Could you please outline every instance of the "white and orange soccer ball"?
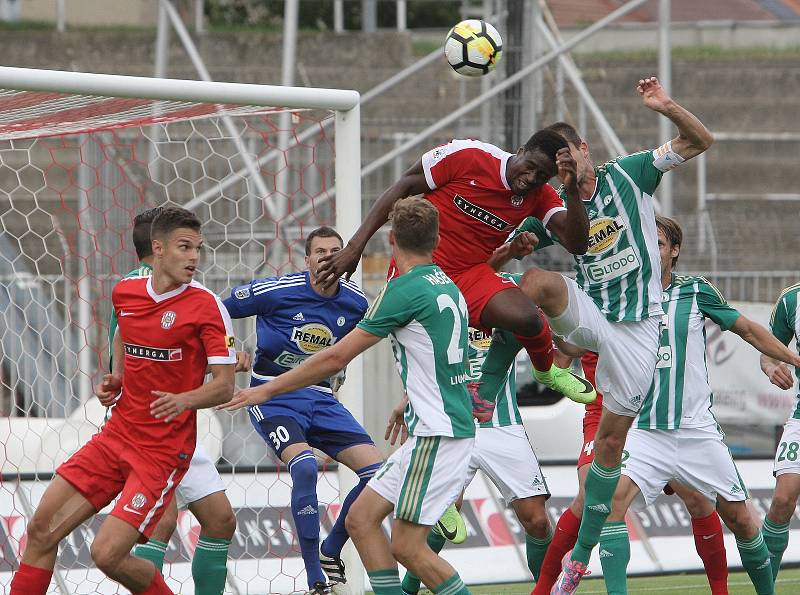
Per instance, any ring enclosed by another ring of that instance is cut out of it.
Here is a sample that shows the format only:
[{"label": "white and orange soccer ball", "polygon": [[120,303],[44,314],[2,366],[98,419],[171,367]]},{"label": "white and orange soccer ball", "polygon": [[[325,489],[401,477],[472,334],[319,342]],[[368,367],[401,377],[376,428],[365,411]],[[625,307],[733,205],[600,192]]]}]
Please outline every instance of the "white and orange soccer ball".
[{"label": "white and orange soccer ball", "polygon": [[486,75],[494,69],[502,54],[502,39],[499,33],[492,25],[481,20],[470,19],[459,22],[451,29],[446,38],[445,47],[445,55],[450,66],[459,74],[472,77]]}]

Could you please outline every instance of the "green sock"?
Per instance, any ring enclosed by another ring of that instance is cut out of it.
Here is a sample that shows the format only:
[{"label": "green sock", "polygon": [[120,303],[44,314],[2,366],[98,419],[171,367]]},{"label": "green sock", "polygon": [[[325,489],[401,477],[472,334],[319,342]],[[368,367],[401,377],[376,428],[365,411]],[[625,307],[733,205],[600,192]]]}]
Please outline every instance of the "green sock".
[{"label": "green sock", "polygon": [[528,566],[536,582],[538,582],[542,563],[548,547],[552,539],[552,531],[548,529],[548,535],[544,538],[538,538],[526,534],[526,556]]},{"label": "green sock", "polygon": [[578,534],[577,542],[573,550],[571,559],[588,565],[591,552],[595,545],[599,542],[600,534],[607,517],[610,513],[612,498],[620,477],[621,464],[611,468],[605,468],[595,460],[591,465],[585,484],[585,500],[582,519]]},{"label": "green sock", "polygon": [[225,586],[227,573],[227,563],[228,551],[231,541],[226,539],[206,537],[201,535],[196,546],[192,562],[192,574],[196,595],[222,595]]},{"label": "green sock", "polygon": [[599,555],[606,587],[608,595],[627,595],[626,571],[630,558],[630,544],[627,527],[624,521],[606,523],[601,532],[599,543]]},{"label": "green sock", "polygon": [[160,573],[162,573],[165,554],[168,544],[152,539],[144,544],[139,544],[134,548],[133,555],[139,558],[148,560],[152,562]]},{"label": "green sock", "polygon": [[[420,579],[410,571],[407,571],[403,579],[402,584],[403,593],[406,595],[415,595],[419,592],[421,585]],[[446,538],[440,534],[432,530],[428,533],[427,542],[428,546],[437,554],[442,550],[446,542]]]},{"label": "green sock", "polygon": [[772,522],[767,515],[762,528],[762,534],[770,554],[773,580],[777,577],[781,561],[784,553],[787,548],[789,539],[789,523],[781,524]]},{"label": "green sock", "polygon": [[490,402],[496,402],[497,395],[501,387],[507,378],[509,369],[514,362],[517,354],[522,348],[519,342],[514,338],[513,334],[507,331],[498,330],[493,333],[491,346],[487,352],[481,367],[480,383],[478,393],[481,398]]},{"label": "green sock", "polygon": [[761,532],[758,532],[756,536],[749,540],[741,540],[736,537],[736,544],[739,551],[742,563],[750,578],[758,595],[770,595],[774,594],[774,580],[770,560],[770,554]]},{"label": "green sock", "polygon": [[375,595],[402,595],[399,576],[399,572],[397,568],[389,568],[368,572],[368,577]]},{"label": "green sock", "polygon": [[456,571],[452,576],[439,585],[430,590],[436,595],[470,595],[470,592]]}]

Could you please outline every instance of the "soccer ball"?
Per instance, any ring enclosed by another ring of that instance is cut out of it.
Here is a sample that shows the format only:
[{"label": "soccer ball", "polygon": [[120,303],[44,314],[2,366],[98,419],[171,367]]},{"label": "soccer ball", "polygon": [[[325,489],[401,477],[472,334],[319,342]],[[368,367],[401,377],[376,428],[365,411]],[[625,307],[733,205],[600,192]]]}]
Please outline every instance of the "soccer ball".
[{"label": "soccer ball", "polygon": [[479,76],[487,74],[494,69],[502,54],[502,39],[497,30],[491,25],[483,21],[475,19],[468,19],[460,22],[451,29],[446,38],[445,47],[445,55],[450,66],[458,73],[465,76]]}]

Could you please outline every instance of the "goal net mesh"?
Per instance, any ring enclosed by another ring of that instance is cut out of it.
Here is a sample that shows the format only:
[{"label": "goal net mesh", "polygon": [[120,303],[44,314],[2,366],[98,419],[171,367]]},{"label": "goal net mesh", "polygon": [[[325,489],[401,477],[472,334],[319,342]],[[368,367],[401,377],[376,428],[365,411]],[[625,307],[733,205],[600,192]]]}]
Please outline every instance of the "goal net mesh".
[{"label": "goal net mesh", "polygon": [[[272,108],[1,90],[0,95],[0,426],[2,481],[0,485],[0,584],[7,589],[25,543],[25,527],[54,470],[102,425],[105,411],[90,392],[107,365],[107,338],[111,289],[118,279],[138,264],[131,238],[132,218],[144,209],[170,203],[190,208],[202,219],[205,248],[199,280],[223,298],[240,282],[303,269],[304,236],[318,225],[335,225],[333,112],[323,110],[289,111]],[[236,593],[289,593],[306,587],[289,507],[290,474],[275,467],[275,460],[242,411],[236,415],[201,412],[198,432],[210,455],[217,460],[239,523],[229,555],[229,588]],[[73,533],[61,546],[51,593],[122,593],[93,566],[88,548],[108,508]],[[193,593],[189,564],[200,529],[192,514],[181,511],[177,530],[168,549],[164,573],[174,592]],[[322,461],[319,488],[323,536],[339,507],[336,476]],[[236,321],[236,335],[250,351],[255,345],[253,321]]]}]

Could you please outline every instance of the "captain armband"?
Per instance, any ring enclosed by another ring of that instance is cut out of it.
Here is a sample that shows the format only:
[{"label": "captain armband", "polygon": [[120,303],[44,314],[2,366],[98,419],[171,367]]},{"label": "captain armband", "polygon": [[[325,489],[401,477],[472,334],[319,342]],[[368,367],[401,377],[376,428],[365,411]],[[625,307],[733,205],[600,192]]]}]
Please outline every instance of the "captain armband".
[{"label": "captain armband", "polygon": [[684,158],[672,150],[672,141],[668,141],[668,142],[652,151],[653,159],[654,159],[653,164],[655,168],[664,173],[676,167],[684,162]]}]

